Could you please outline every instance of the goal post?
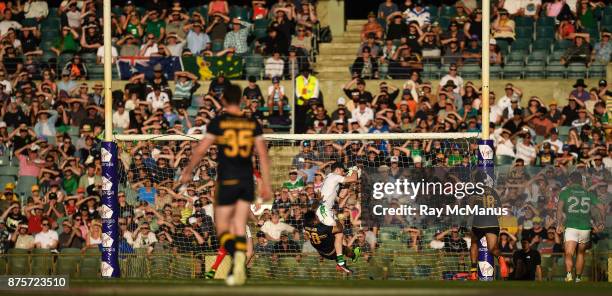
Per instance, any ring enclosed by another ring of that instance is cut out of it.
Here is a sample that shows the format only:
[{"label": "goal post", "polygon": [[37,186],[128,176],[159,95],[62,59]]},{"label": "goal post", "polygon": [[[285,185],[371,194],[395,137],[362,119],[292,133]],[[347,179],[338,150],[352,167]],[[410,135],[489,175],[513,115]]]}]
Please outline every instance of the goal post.
[{"label": "goal post", "polygon": [[[329,172],[331,162],[341,161],[348,167],[359,166],[363,173],[359,185],[347,186],[344,205],[336,210],[337,217],[345,224],[346,246],[362,245],[364,252],[362,260],[348,265],[354,267],[358,278],[439,279],[451,277],[466,272],[469,267],[469,255],[464,252],[452,252],[441,248],[440,242],[434,239],[436,232],[456,224],[461,226],[461,232],[467,231],[466,222],[452,219],[412,220],[408,217],[372,219],[372,191],[365,185],[378,178],[408,178],[423,168],[447,168],[459,176],[479,169],[480,159],[479,133],[386,133],[382,134],[265,134],[270,156],[274,201],[254,205],[252,209],[258,220],[249,223],[254,253],[249,263],[251,278],[274,279],[282,278],[305,279],[338,278],[334,261],[323,260],[301,232],[301,215],[319,201],[322,177]],[[177,180],[192,148],[204,135],[113,135],[117,148],[115,156],[110,158],[114,163],[115,177],[112,181],[114,191],[125,198],[129,206],[113,204],[111,209],[121,227],[111,238],[114,243],[121,277],[141,277],[202,278],[214,261],[218,244],[214,230],[214,216],[212,212],[215,195],[216,147],[212,148],[194,172],[194,181],[186,186],[180,186]],[[406,201],[401,194],[384,199],[383,206]],[[298,231],[279,231],[274,224],[275,218]],[[223,277],[229,265],[229,257],[218,268],[218,277]],[[197,231],[203,242],[193,235],[192,228]]]}]

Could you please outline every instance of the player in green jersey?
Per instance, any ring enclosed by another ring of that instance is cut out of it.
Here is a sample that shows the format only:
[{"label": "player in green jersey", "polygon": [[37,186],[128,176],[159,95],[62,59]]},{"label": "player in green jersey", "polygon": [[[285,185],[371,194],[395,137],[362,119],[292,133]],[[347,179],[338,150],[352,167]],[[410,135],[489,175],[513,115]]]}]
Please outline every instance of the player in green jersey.
[{"label": "player in green jersey", "polygon": [[597,232],[603,230],[604,212],[604,206],[599,201],[595,194],[586,190],[582,184],[582,174],[578,172],[572,172],[569,177],[570,184],[560,192],[557,210],[558,225],[557,230],[558,233],[565,231],[564,236],[565,263],[567,275],[566,276],[566,282],[575,281],[572,273],[573,265],[573,258],[577,248],[575,282],[581,282],[581,276],[584,266],[584,255],[590,238],[591,226],[591,208],[596,207],[598,211],[594,228]]}]

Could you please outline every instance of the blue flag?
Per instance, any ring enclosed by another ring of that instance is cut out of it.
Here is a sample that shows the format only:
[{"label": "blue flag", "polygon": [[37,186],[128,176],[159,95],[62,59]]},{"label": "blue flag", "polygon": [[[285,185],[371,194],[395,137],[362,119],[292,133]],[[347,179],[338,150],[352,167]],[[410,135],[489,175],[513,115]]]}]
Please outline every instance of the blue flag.
[{"label": "blue flag", "polygon": [[184,71],[180,57],[120,57],[117,63],[118,71],[121,80],[129,80],[133,75],[140,74],[144,74],[146,79],[151,79],[153,76],[155,66],[160,64],[163,75],[169,80],[174,80],[174,73],[178,71]]}]

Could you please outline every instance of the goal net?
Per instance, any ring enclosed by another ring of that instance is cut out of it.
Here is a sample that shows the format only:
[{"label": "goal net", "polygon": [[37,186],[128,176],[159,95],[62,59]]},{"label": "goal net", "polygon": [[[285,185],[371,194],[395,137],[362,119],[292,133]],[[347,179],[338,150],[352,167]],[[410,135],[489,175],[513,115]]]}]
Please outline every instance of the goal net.
[{"label": "goal net", "polygon": [[[398,203],[411,202],[405,193],[387,196],[383,199],[373,198],[372,181],[392,182],[400,178],[424,179],[425,175],[444,179],[451,170],[455,176],[468,173],[477,166],[478,133],[447,133],[443,134],[349,134],[265,135],[269,149],[274,198],[267,202],[257,201],[251,208],[256,219],[249,222],[253,255],[248,263],[250,279],[321,279],[343,277],[335,269],[335,262],[323,259],[303,234],[303,213],[318,206],[322,182],[334,162],[342,162],[348,168],[361,167],[359,182],[341,186],[342,204],[334,209],[338,219],[344,226],[344,245],[351,247],[360,246],[362,253],[358,261],[346,260],[355,273],[354,278],[393,279],[442,279],[469,270],[468,240],[451,247],[435,235],[455,226],[461,236],[467,237],[467,222],[448,217],[399,216],[375,216],[374,203],[386,208],[399,207]],[[215,180],[217,172],[217,146],[211,148],[194,173],[194,180],[187,186],[179,186],[177,179],[202,135],[117,135],[120,215],[120,238],[119,256],[122,277],[185,278],[203,278],[215,260],[218,243],[214,227]],[[231,262],[228,255],[219,267],[215,277],[224,278]],[[431,171],[444,168],[447,172]]]}]

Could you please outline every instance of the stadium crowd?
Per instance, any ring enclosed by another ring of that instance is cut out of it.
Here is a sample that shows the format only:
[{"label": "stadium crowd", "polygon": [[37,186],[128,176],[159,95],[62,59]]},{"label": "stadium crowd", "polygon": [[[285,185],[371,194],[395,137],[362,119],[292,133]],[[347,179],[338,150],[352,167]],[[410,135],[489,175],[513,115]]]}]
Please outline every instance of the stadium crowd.
[{"label": "stadium crowd", "polygon": [[[482,10],[476,6],[478,1],[441,1],[446,5],[439,8],[433,5],[435,1],[414,0],[395,3],[391,0],[381,2],[377,13],[371,12],[361,31],[362,45],[358,48],[357,57],[351,67],[351,73],[354,77],[407,79],[415,72],[427,71],[438,66],[452,64],[477,66],[470,68],[476,76],[481,62]],[[512,76],[524,66],[542,66],[533,72],[544,72],[544,63],[548,68],[550,76],[553,71],[564,71],[566,67],[577,66],[584,71],[584,66],[605,65],[610,61],[612,20],[606,11],[607,1],[503,1],[494,1],[491,14],[491,38],[488,47],[490,51],[490,63],[499,73],[503,67],[506,76]],[[526,75],[546,76],[541,73],[524,74]]]},{"label": "stadium crowd", "polygon": [[[3,192],[0,196],[0,255],[15,249],[48,249],[60,252],[66,248],[93,249],[101,244],[100,193],[101,185],[100,138],[103,128],[103,86],[97,82],[90,88],[86,56],[96,53],[98,64],[102,62],[101,30],[99,1],[63,1],[59,4],[36,0],[23,3],[1,2],[0,34],[2,38],[0,81],[1,98],[0,153]],[[387,0],[364,28],[360,57],[350,70],[356,75],[342,87],[346,96],[338,98],[335,106],[324,106],[317,79],[302,58],[296,80],[296,131],[308,133],[412,133],[477,132],[481,130],[482,97],[479,86],[460,77],[459,66],[478,61],[481,16],[471,1],[453,3],[457,13],[446,27],[431,21],[425,1],[404,1],[399,8]],[[556,202],[564,181],[560,172],[583,168],[592,190],[600,196],[610,214],[608,185],[612,168],[612,152],[609,102],[612,91],[605,79],[589,87],[583,79],[576,80],[566,104],[532,96],[517,85],[507,84],[503,94],[491,94],[491,138],[495,141],[496,165],[507,172],[498,179],[504,203],[512,213],[501,218],[503,233],[500,240],[503,251],[510,253],[528,246],[542,254],[562,252],[562,237],[552,229],[556,223]],[[274,83],[264,92],[250,74],[244,92],[244,111],[264,123],[287,123],[289,94],[279,82],[288,75],[286,64],[297,56],[311,57],[316,15],[313,5],[305,1],[291,3],[281,0],[269,7],[264,1],[254,1],[247,18],[231,18],[227,1],[210,1],[205,15],[179,1],[124,2],[113,19],[116,56],[185,55],[209,55],[216,40],[224,45],[213,54],[244,56],[248,50],[266,55],[264,75]],[[213,252],[218,248],[212,215],[216,170],[216,146],[198,169],[193,185],[177,190],[177,177],[191,153],[194,142],[121,142],[119,206],[122,254],[144,247],[151,254],[167,252],[188,253]],[[372,168],[388,180],[410,175],[410,168],[432,167],[467,168],[475,166],[478,146],[471,141],[413,140],[409,141],[302,141],[288,171],[274,172],[278,182],[272,206],[257,204],[252,209],[258,214],[252,224],[255,256],[282,256],[316,252],[302,237],[302,215],[315,204],[328,166],[335,162]],[[152,77],[133,75],[123,90],[114,93],[113,127],[119,132],[142,134],[205,134],[208,121],[223,110],[219,99],[230,80],[223,75],[216,76],[202,98],[192,95],[199,86],[197,76],[189,71],[175,72],[176,82],[172,88],[159,68],[154,68]],[[346,245],[360,245],[367,261],[385,244],[380,235],[390,226],[400,230],[404,249],[418,251],[438,249],[448,252],[467,252],[466,230],[451,221],[430,221],[389,218],[372,224],[362,208],[368,201],[357,184],[344,192],[346,201],[336,210],[345,227]],[[557,6],[570,1],[548,1],[540,6],[526,1],[501,1],[495,11],[492,64],[505,60],[498,48],[499,43],[514,41],[512,16],[538,17],[541,11],[550,17],[557,16],[558,37],[575,40],[576,50],[569,46],[563,63],[571,61],[576,52],[595,37],[583,35],[594,15],[589,9],[599,8],[606,1],[590,1],[578,11]],[[62,29],[57,42],[49,49],[42,48],[40,24],[53,12],[58,14]],[[437,53],[448,72],[437,85],[422,79],[423,58],[437,58],[426,53]],[[584,53],[589,57],[581,62],[608,61],[612,50],[608,33],[602,30],[601,42]],[[272,21],[263,38],[248,46],[249,23],[264,18]],[[383,67],[388,64],[388,76],[406,78],[402,86],[387,81],[375,82],[364,78],[384,78]],[[378,83],[378,92],[366,91],[366,83]],[[188,112],[196,99],[201,103],[194,114]],[[63,65],[65,53],[75,54]],[[512,7],[515,2],[525,2],[526,7]],[[396,206],[400,200],[390,199],[388,203]],[[394,74],[394,63],[403,70]]]}]

